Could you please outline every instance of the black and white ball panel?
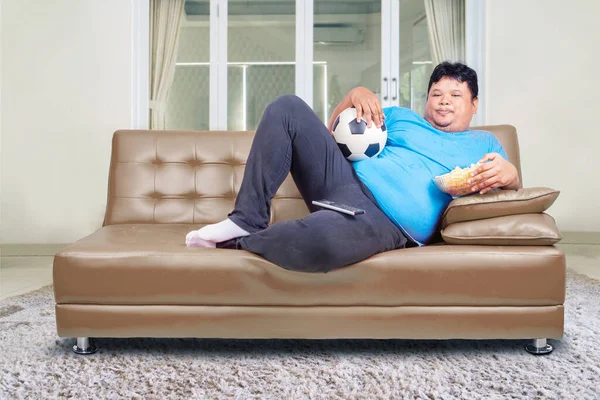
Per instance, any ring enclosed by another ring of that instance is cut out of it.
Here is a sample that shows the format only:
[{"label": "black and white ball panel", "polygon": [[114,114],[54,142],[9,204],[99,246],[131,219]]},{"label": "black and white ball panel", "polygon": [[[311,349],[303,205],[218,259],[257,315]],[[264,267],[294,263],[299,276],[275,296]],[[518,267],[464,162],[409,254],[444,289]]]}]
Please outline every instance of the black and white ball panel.
[{"label": "black and white ball panel", "polygon": [[353,108],[347,108],[336,118],[332,126],[334,137],[343,155],[350,161],[358,161],[377,156],[383,149],[387,140],[387,128],[384,123],[381,128],[376,127],[373,123],[371,127],[367,127],[366,120],[356,121],[356,110]]}]

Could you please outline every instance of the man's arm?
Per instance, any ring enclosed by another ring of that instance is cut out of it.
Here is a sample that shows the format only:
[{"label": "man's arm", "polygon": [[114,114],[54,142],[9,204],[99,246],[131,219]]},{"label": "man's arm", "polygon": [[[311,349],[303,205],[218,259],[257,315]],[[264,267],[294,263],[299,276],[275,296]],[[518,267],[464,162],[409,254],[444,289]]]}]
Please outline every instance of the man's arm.
[{"label": "man's arm", "polygon": [[368,89],[363,87],[357,87],[353,89],[345,96],[332,113],[328,126],[329,131],[332,132],[332,126],[335,120],[340,113],[347,108],[352,107],[356,108],[357,114],[357,121],[360,121],[363,116],[369,127],[371,125],[371,121],[373,121],[377,127],[381,127],[385,117],[383,113],[382,108],[376,95]]}]

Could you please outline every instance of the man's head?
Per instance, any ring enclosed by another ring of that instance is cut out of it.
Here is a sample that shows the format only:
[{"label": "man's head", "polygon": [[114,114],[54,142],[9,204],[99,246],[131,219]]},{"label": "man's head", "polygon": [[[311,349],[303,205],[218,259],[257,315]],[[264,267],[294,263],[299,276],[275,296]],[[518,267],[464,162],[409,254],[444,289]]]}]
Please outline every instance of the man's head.
[{"label": "man's head", "polygon": [[474,70],[462,63],[443,62],[437,66],[432,73],[429,83],[427,100],[424,117],[431,125],[440,130],[450,132],[460,132],[468,129],[473,116],[477,112],[478,94],[477,74]]}]

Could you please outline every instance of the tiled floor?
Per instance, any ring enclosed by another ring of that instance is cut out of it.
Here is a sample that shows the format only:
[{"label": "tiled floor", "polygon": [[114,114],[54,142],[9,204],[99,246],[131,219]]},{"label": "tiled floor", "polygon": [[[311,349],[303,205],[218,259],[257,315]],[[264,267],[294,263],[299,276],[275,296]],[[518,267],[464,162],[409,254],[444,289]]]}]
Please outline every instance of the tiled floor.
[{"label": "tiled floor", "polygon": [[[0,300],[32,291],[44,286],[52,283],[52,268],[53,256],[4,256],[0,258]],[[559,244],[558,246],[566,253],[568,267],[573,269],[590,277],[600,280],[600,245]]]},{"label": "tiled floor", "polygon": [[595,279],[600,280],[600,245],[566,244],[559,245],[557,246],[565,252],[567,260],[567,267],[571,268],[576,271]]},{"label": "tiled floor", "polygon": [[0,258],[0,300],[32,291],[52,283],[52,270],[53,256],[4,256]]}]

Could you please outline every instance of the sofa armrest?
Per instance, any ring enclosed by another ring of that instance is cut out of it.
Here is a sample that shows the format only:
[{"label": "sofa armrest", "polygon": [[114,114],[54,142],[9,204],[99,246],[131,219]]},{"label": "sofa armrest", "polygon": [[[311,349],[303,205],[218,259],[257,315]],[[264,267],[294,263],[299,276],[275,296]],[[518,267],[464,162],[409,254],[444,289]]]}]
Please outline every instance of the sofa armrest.
[{"label": "sofa armrest", "polygon": [[498,190],[486,193],[482,195],[476,194],[455,199],[449,204],[442,217],[441,229],[445,229],[449,225],[460,222],[471,221],[504,216],[537,213],[541,213],[547,210],[555,201],[561,192],[554,189],[543,187],[534,187],[515,190]]},{"label": "sofa armrest", "polygon": [[441,230],[442,239],[448,244],[491,245],[552,245],[563,239],[556,225],[554,218],[545,213],[529,213],[531,214],[509,215],[498,217],[453,223]]}]

